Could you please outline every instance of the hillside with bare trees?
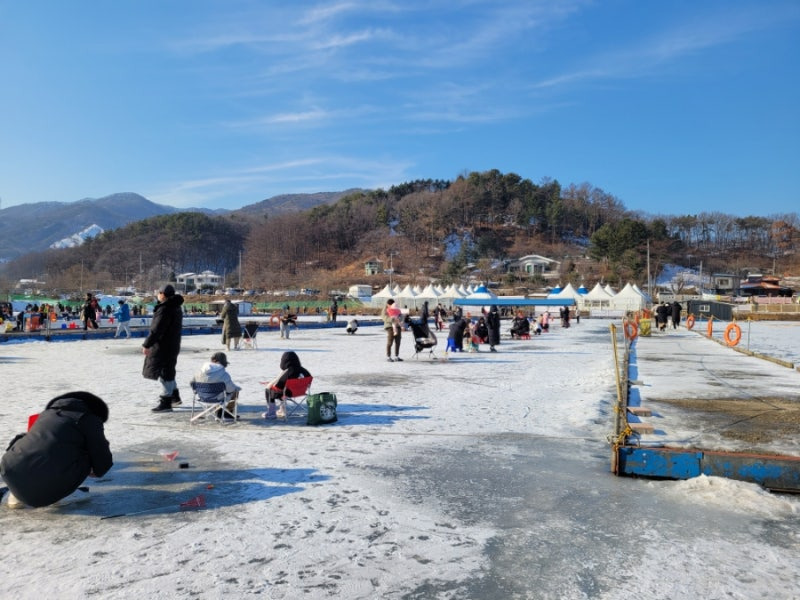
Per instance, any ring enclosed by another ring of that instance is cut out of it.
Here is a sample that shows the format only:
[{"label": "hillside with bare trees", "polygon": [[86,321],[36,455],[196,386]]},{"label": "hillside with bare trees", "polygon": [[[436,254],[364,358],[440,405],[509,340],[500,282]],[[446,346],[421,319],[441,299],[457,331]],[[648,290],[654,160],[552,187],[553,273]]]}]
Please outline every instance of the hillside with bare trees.
[{"label": "hillside with bare trees", "polygon": [[353,282],[383,286],[388,273],[366,276],[364,262],[376,261],[398,282],[421,283],[435,279],[446,283],[474,278],[533,289],[545,283],[506,274],[508,262],[526,254],[538,254],[561,261],[561,283],[645,281],[648,256],[653,276],[665,263],[690,267],[702,263],[708,272],[753,270],[800,275],[797,250],[800,237],[798,214],[738,217],[717,213],[654,216],[631,212],[614,196],[587,183],[563,188],[558,181],[545,179],[536,184],[513,173],[493,171],[467,173],[454,181],[420,180],[376,190],[354,190],[333,202],[324,202],[309,209],[275,214],[251,209],[217,216],[191,212],[153,217],[104,233],[80,247],[32,253],[1,266],[6,286],[21,278],[39,279],[54,290],[105,289],[133,285],[145,290],[182,272],[210,270],[226,276],[226,284],[253,289],[312,287],[322,290],[341,288]]}]

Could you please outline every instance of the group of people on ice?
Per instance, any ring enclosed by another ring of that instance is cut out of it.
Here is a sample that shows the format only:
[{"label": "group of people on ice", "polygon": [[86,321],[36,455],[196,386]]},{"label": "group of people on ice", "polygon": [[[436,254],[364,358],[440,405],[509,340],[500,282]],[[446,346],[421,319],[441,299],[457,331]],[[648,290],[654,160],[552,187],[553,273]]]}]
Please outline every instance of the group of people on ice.
[{"label": "group of people on ice", "polygon": [[[44,410],[32,419],[27,432],[15,436],[0,459],[0,474],[8,489],[0,488],[0,499],[6,494],[6,505],[11,508],[48,506],[88,491],[83,484],[87,477],[103,477],[113,465],[112,453],[104,432],[104,424],[109,416],[108,406],[100,397],[85,391],[73,391],[58,396],[47,403]],[[181,344],[184,298],[169,284],[159,289],[149,333],[142,343],[144,362],[142,372],[144,378],[158,381],[161,387],[158,404],[152,410],[156,413],[172,412],[173,407],[182,403],[176,381],[176,366]],[[266,385],[267,412],[263,414],[266,419],[276,419],[285,408],[283,403],[287,380],[312,375],[302,366],[296,352],[283,352],[280,363],[281,373]],[[191,382],[225,382],[226,401],[219,411],[232,412],[241,387],[235,384],[226,370],[228,360],[225,352],[216,352],[198,370]],[[237,332],[232,318],[231,325],[224,334],[223,344],[237,348],[241,332]],[[120,302],[120,314],[126,305]],[[91,305],[91,297],[87,297],[87,305]]]},{"label": "group of people on ice", "polygon": [[682,308],[680,304],[676,300],[670,304],[663,301],[658,305],[656,306],[654,312],[657,330],[664,332],[666,329],[671,316],[672,329],[676,329],[680,323]]}]

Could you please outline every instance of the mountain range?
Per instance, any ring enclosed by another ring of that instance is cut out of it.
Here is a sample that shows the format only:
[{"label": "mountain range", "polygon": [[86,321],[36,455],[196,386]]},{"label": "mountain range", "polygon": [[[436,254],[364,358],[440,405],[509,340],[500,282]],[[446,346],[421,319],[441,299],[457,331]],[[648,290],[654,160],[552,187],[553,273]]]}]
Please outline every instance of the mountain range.
[{"label": "mountain range", "polygon": [[275,196],[234,210],[194,208],[182,209],[155,203],[138,194],[129,192],[117,193],[97,199],[89,198],[73,202],[44,202],[18,205],[0,210],[0,262],[10,260],[31,252],[40,251],[53,247],[67,247],[79,244],[88,237],[92,237],[103,231],[119,228],[133,222],[156,216],[181,212],[200,212],[210,215],[219,215],[239,212],[247,216],[268,215],[307,210],[322,203],[331,203],[356,190],[347,190],[339,192],[326,192],[307,194],[287,194]]}]

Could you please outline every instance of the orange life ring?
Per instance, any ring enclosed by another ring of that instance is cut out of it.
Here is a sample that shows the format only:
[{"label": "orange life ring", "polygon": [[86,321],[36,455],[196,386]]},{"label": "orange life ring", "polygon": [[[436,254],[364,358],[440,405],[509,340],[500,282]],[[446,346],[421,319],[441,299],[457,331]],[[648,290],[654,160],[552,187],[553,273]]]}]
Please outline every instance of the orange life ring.
[{"label": "orange life ring", "polygon": [[631,340],[635,339],[638,334],[638,327],[636,323],[632,321],[626,321],[623,327],[624,331],[625,338]]},{"label": "orange life ring", "polygon": [[270,318],[270,322],[269,320],[270,325],[278,326],[280,323],[279,313],[273,313]]},{"label": "orange life ring", "polygon": [[739,325],[735,323],[730,323],[726,328],[724,334],[724,339],[727,345],[732,347],[737,345],[741,338],[742,334],[741,329]]},{"label": "orange life ring", "polygon": [[687,329],[691,330],[694,326],[695,322],[695,319],[693,315],[689,315],[686,321],[686,325]]}]

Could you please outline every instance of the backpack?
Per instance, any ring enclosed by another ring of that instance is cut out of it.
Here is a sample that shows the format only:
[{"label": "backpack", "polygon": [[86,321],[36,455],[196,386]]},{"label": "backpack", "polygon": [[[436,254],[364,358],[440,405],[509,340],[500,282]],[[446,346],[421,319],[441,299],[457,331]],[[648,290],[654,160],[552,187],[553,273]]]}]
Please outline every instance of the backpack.
[{"label": "backpack", "polygon": [[337,407],[337,401],[335,393],[325,392],[320,393],[307,395],[306,402],[308,411],[307,416],[307,425],[317,425],[334,423],[338,420],[336,411]]}]

